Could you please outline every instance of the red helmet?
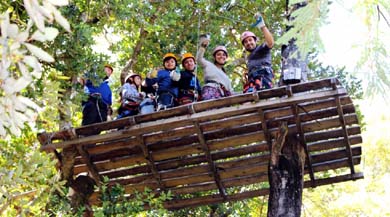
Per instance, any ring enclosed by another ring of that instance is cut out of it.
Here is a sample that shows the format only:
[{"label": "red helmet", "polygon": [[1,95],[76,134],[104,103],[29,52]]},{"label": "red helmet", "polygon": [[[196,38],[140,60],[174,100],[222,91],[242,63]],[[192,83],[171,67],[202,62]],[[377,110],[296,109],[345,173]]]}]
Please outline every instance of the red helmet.
[{"label": "red helmet", "polygon": [[255,41],[257,41],[257,37],[256,36],[253,32],[249,31],[244,31],[241,36],[241,41],[243,45],[244,40],[249,37],[254,37]]},{"label": "red helmet", "polygon": [[215,47],[212,54],[213,54],[214,57],[216,53],[216,52],[221,51],[223,51],[226,55],[227,57],[228,55],[228,53],[226,47],[222,45],[219,45]]}]

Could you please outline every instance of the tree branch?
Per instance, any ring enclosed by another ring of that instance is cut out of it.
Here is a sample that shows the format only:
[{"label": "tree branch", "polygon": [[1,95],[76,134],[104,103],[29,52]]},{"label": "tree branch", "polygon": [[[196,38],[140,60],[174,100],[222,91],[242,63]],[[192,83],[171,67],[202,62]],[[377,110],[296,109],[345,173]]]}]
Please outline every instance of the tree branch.
[{"label": "tree branch", "polygon": [[[121,72],[120,81],[121,79],[121,85],[125,84],[124,83],[124,79],[129,72],[133,67],[133,65],[137,62],[137,58],[138,56],[141,52],[142,46],[149,32],[145,30],[145,28],[143,25],[140,29],[139,34],[140,36],[138,41],[136,45],[135,46],[133,53],[131,57],[124,67]],[[156,15],[153,15],[150,20],[150,24],[152,25],[154,24],[157,17]],[[160,14],[161,8],[163,7],[159,7],[156,12],[155,14]]]},{"label": "tree branch", "polygon": [[281,122],[280,126],[275,139],[272,145],[271,155],[270,164],[271,167],[277,167],[278,165],[281,152],[284,143],[288,132],[288,129],[287,122],[283,121],[285,122]]}]

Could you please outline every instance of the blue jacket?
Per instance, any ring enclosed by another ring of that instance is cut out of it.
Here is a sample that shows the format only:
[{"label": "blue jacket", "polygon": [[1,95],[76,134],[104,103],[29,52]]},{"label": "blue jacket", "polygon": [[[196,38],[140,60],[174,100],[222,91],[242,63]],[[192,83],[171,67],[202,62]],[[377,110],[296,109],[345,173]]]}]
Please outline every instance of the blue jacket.
[{"label": "blue jacket", "polygon": [[107,79],[103,81],[98,87],[94,86],[91,80],[87,80],[86,84],[84,88],[86,94],[90,95],[94,93],[100,93],[102,98],[102,101],[106,104],[110,106],[112,105],[112,92],[108,83],[108,81]]},{"label": "blue jacket", "polygon": [[162,69],[157,72],[157,77],[155,78],[146,78],[145,81],[147,85],[147,86],[151,86],[156,83],[158,84],[157,96],[158,95],[162,93],[167,92],[168,92],[172,94],[176,97],[178,96],[178,86],[177,82],[172,80],[170,76],[170,71],[166,70],[167,69]]}]

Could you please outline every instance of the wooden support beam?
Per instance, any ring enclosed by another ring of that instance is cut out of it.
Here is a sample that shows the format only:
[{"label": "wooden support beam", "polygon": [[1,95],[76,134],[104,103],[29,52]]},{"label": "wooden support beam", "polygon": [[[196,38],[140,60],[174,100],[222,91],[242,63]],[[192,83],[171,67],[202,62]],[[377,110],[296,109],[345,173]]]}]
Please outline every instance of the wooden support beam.
[{"label": "wooden support beam", "polygon": [[264,111],[262,109],[258,109],[258,111],[260,115],[261,124],[263,132],[270,150],[272,149],[272,141],[271,136],[268,129],[267,122],[266,120]]},{"label": "wooden support beam", "polygon": [[86,151],[85,146],[77,146],[77,150],[84,160],[87,166],[88,170],[88,171],[91,175],[96,184],[96,185],[100,186],[102,181],[98,171],[96,167],[91,161],[91,159],[89,153]]},{"label": "wooden support beam", "polygon": [[152,155],[148,149],[147,145],[145,144],[144,139],[142,135],[138,135],[140,136],[137,136],[137,139],[141,148],[142,148],[143,154],[151,171],[152,171],[153,176],[158,184],[159,188],[164,191],[166,189],[161,179],[161,177],[157,169]]},{"label": "wooden support beam", "polygon": [[210,149],[205,139],[202,131],[198,122],[195,121],[194,124],[196,131],[197,129],[197,134],[199,141],[200,145],[201,144],[204,154],[205,152],[206,157],[209,167],[209,169],[213,176],[216,184],[219,190],[220,196],[225,200],[227,197],[227,195],[225,187],[224,187],[222,182],[218,171],[215,165],[211,155]]},{"label": "wooden support beam", "polygon": [[289,85],[285,86],[286,95],[289,97],[293,96],[293,92],[291,87],[292,86]]},{"label": "wooden support beam", "polygon": [[335,98],[335,99],[339,116],[340,123],[343,130],[343,134],[346,145],[347,154],[349,159],[350,164],[350,168],[351,174],[354,174],[355,172],[353,161],[353,157],[351,147],[350,141],[348,138],[348,132],[346,126],[347,123],[346,123],[342,107],[340,99],[337,95]]},{"label": "wooden support beam", "polygon": [[298,138],[299,142],[304,149],[304,151],[306,155],[308,162],[307,160],[307,164],[309,171],[310,178],[313,186],[314,184],[315,186],[315,181],[314,172],[312,166],[312,161],[310,153],[309,153],[307,144],[305,139],[305,135],[301,124],[301,117],[299,114],[299,107],[297,104],[293,104],[292,107],[293,113],[295,117],[295,120],[298,133]]}]

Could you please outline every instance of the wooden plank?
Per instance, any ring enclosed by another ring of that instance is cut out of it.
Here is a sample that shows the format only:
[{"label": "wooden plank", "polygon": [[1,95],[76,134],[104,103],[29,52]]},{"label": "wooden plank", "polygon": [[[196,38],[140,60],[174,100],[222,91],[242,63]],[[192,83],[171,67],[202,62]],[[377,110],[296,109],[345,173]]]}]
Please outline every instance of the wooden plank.
[{"label": "wooden plank", "polygon": [[[260,141],[264,141],[264,135],[259,133],[250,134],[221,140],[209,142],[211,151],[231,147],[238,144],[247,144],[253,142]],[[159,153],[157,151],[155,158],[158,161],[162,160],[181,156],[186,155],[200,153],[202,149],[196,145],[194,146],[184,147],[164,150]],[[311,123],[307,123],[303,124],[304,131],[306,132],[322,130],[330,128],[338,127],[340,126],[338,118],[336,118],[321,121],[319,126],[316,122]],[[345,118],[347,124],[353,124],[357,123],[357,119],[356,115],[346,115]],[[135,155],[130,157],[131,158],[137,159],[132,162],[141,163],[146,162]],[[101,164],[108,164],[107,167],[113,169],[114,167],[110,161],[105,163],[98,163]],[[289,126],[289,131],[294,132],[294,126]],[[273,134],[276,132],[276,128],[271,130]],[[123,163],[123,164],[117,163],[116,165],[120,165],[127,164]],[[81,172],[80,168],[77,169]],[[101,170],[98,166],[99,171]]]},{"label": "wooden plank", "polygon": [[[167,140],[166,142],[160,143],[154,144],[156,145],[151,145],[151,150],[155,150],[157,148],[165,149],[171,146],[175,146],[178,145],[182,146],[182,140],[178,139],[174,141]],[[224,133],[222,132],[215,132],[208,135],[220,135],[220,137],[225,137],[227,133],[228,134],[232,134],[233,132],[237,132],[242,133],[241,131],[248,131],[245,128],[240,131],[235,130],[237,129],[232,130],[228,130],[225,135],[221,133]],[[125,148],[127,149],[121,149],[115,150],[119,153],[123,155],[122,156],[126,153],[132,149]],[[186,138],[182,138],[183,141],[195,142],[196,138],[194,137],[190,137]],[[111,155],[109,151],[108,153],[104,153],[103,157],[106,156],[113,157],[115,158],[115,152],[112,152],[114,155],[112,156]],[[249,118],[239,118],[241,119],[236,119],[234,125],[238,125],[238,122],[243,119],[252,120]],[[131,147],[135,145],[136,145],[136,141],[132,140],[129,140],[130,146]],[[326,110],[321,112],[321,113],[326,114],[331,113],[327,110]],[[100,159],[99,158],[95,156],[94,160],[98,161]],[[159,136],[159,139],[166,139],[165,137]],[[334,110],[335,114],[337,113],[335,109]],[[121,155],[117,155],[116,157],[121,157],[119,156]],[[142,150],[138,150],[139,153]],[[187,133],[191,133],[193,132],[189,132]],[[132,150],[136,150],[138,149],[134,149]],[[255,130],[255,129],[256,128],[252,129]],[[184,135],[186,134],[181,134]]]},{"label": "wooden plank", "polygon": [[[318,163],[313,163],[312,167],[313,165],[314,172],[319,172],[329,170],[349,167],[349,162],[348,158],[342,158],[344,159],[339,159],[331,161],[329,161]],[[361,156],[355,156],[354,155],[353,160],[354,165],[360,164]]]},{"label": "wooden plank", "polygon": [[268,164],[266,163],[260,163],[256,164],[250,164],[245,166],[233,168],[231,168],[228,170],[221,171],[220,174],[221,178],[224,179],[236,177],[244,176],[257,173],[262,173],[267,171],[268,169]]},{"label": "wooden plank", "polygon": [[[232,138],[228,138],[224,140],[220,140],[214,141],[209,142],[211,151],[226,148],[233,147],[239,144],[246,144],[258,141],[263,141],[265,136],[260,133],[250,134],[241,136],[237,136]],[[197,145],[192,145],[194,146],[182,147],[160,151],[160,153],[156,152],[155,160],[159,161],[176,157],[181,157],[179,156],[201,153],[201,148]],[[338,118],[334,119],[324,120],[320,122],[322,124],[314,123],[307,123],[303,124],[304,131],[315,131],[322,130],[330,128],[339,127],[339,123]],[[357,123],[357,119],[356,115],[346,115],[345,118],[347,124],[353,124]],[[99,166],[102,165],[107,164],[106,167],[110,169],[116,168],[112,162],[102,162],[96,167],[100,170],[105,166]],[[125,162],[143,163],[146,161],[138,156],[131,156],[130,159],[136,159],[134,160]],[[121,163],[115,162],[115,165],[124,166],[130,165],[127,163]],[[294,132],[294,126],[289,126],[289,131]],[[272,129],[271,133],[275,133],[277,129]],[[81,166],[74,170],[77,170],[81,172],[80,168],[82,168]],[[116,162],[118,160],[112,159]]]},{"label": "wooden plank", "polygon": [[245,192],[236,194],[229,196],[224,200],[218,196],[214,195],[205,196],[196,198],[185,199],[179,200],[175,200],[164,203],[164,206],[166,209],[173,210],[193,207],[205,205],[210,205],[223,202],[229,202],[242,200],[247,198],[251,198],[257,196],[263,195],[267,195],[270,191],[267,189],[263,189],[259,190],[249,191]]},{"label": "wooden plank", "polygon": [[[325,131],[315,132],[305,133],[305,137],[307,142],[310,143],[316,142],[317,141],[333,139],[335,138],[342,137],[343,135],[342,129],[331,129]],[[356,135],[361,134],[360,127],[358,126],[349,126],[351,127],[347,127],[348,133],[350,135]]]},{"label": "wooden plank", "polygon": [[[103,162],[96,162],[94,163],[98,171],[103,171],[115,169],[118,169],[122,167],[128,167],[131,165],[143,164],[147,163],[145,158],[142,156],[130,156],[132,157],[127,157],[119,159],[112,159],[111,161]],[[87,167],[85,165],[81,165],[74,168],[74,174],[79,174],[79,173],[87,171]]]},{"label": "wooden plank", "polygon": [[[254,153],[265,152],[268,148],[263,142],[259,144],[255,144],[237,148],[233,148],[228,150],[219,151],[212,154],[212,158],[217,161],[218,160],[226,158],[232,158],[244,155],[248,155]],[[156,162],[156,165],[159,171],[168,170],[172,170],[179,169],[182,167],[186,167],[190,168],[197,164],[201,164],[202,162],[206,162],[205,156],[199,155],[201,156],[197,156],[182,158],[178,158],[170,160],[160,162]],[[112,178],[123,176],[128,176],[135,175],[139,173],[145,173],[150,172],[147,166],[137,166],[132,168],[120,170],[111,171],[100,173]]]},{"label": "wooden plank", "polygon": [[112,133],[85,137],[72,140],[73,142],[69,143],[66,141],[54,144],[49,144],[41,147],[41,150],[49,151],[55,149],[68,147],[74,144],[79,145],[101,142],[111,139],[119,139],[127,136],[136,135],[142,133],[149,133],[162,130],[171,129],[188,125],[193,121],[197,121],[201,122],[215,120],[228,116],[247,113],[260,108],[272,108],[284,106],[294,103],[299,103],[313,100],[314,99],[321,99],[339,95],[344,95],[346,91],[342,88],[330,91],[321,91],[305,96],[293,96],[287,99],[282,99],[266,101],[260,101],[257,103],[240,105],[233,107],[229,107],[198,113],[188,116],[182,117],[182,116],[138,124],[130,127],[126,130],[122,130],[117,132],[110,132]]},{"label": "wooden plank", "polygon": [[[313,164],[320,162],[330,161],[345,158],[347,158],[349,154],[345,147],[342,149],[338,150],[334,150],[320,153],[312,155]],[[359,146],[357,147],[353,147],[351,151],[351,152],[353,155],[354,156],[361,155],[361,147]]]},{"label": "wooden plank", "polygon": [[317,179],[316,186],[312,186],[310,182],[305,182],[304,184],[305,188],[312,187],[320,186],[325,185],[338,183],[352,180],[353,181],[355,180],[364,178],[364,177],[363,173],[356,173],[352,174],[338,175],[337,176],[326,178],[321,179]]},{"label": "wooden plank", "polygon": [[126,137],[121,139],[115,140],[109,140],[105,141],[102,143],[97,143],[89,145],[84,145],[84,147],[86,147],[88,152],[92,155],[96,155],[110,152],[111,151],[123,150],[124,149],[132,150],[135,148],[140,148],[136,146],[138,146],[138,141],[137,143],[136,137]]},{"label": "wooden plank", "polygon": [[[312,143],[308,145],[308,148],[310,152],[313,152],[326,150],[338,148],[347,146],[346,145],[343,137],[338,139],[324,140],[322,140],[319,142]],[[352,145],[354,145],[362,143],[362,137],[359,135],[355,136],[350,136],[349,138],[351,146]]]},{"label": "wooden plank", "polygon": [[[193,198],[182,200],[177,200],[171,201],[164,203],[164,208],[171,210],[175,210],[185,208],[195,207],[205,205],[210,205],[220,203],[222,202],[221,198],[215,195],[209,195],[207,196]],[[246,199],[255,197],[260,196],[264,196],[269,194],[269,189],[265,188],[266,189],[253,190],[235,194],[228,197],[225,201],[234,201]],[[319,179],[317,183],[319,185],[326,185],[332,183],[336,183],[359,179],[363,178],[363,173],[356,173],[358,174],[340,176],[324,179]],[[309,183],[305,182],[303,187],[311,187]]]},{"label": "wooden plank", "polygon": [[[173,140],[175,141],[167,140],[166,142],[158,143],[150,145],[152,151],[158,148],[161,149],[166,149],[170,147],[177,146],[181,146],[185,145],[187,141],[190,142],[190,141],[195,142],[195,140],[197,140],[194,135],[194,137],[190,137],[179,139]],[[237,130],[239,129],[224,129],[224,131],[220,132],[213,132],[209,134],[206,134],[206,139],[213,139],[214,136],[225,137],[231,135],[236,132],[237,134],[241,134],[246,131],[252,132],[250,131],[253,130],[257,130],[254,128],[250,130],[242,128],[243,129]],[[93,156],[93,160],[96,161],[106,158],[120,157],[126,155],[130,155],[132,154],[128,152],[132,150],[137,150],[136,148],[132,149],[126,149],[120,149],[116,150],[116,152],[103,153],[99,159],[99,156]],[[320,112],[323,114],[328,114],[331,113],[327,110]],[[178,133],[182,131],[176,130],[175,129],[175,133]],[[166,139],[165,137],[159,136],[160,139]],[[183,133],[179,134],[184,136],[187,132]],[[133,142],[132,141],[132,146],[129,147],[131,147],[137,143]],[[240,118],[241,119],[237,119],[234,121],[238,121],[242,119]],[[234,124],[238,126],[238,122]],[[337,113],[335,109],[334,110],[335,114]],[[249,120],[246,118],[242,118],[247,120]],[[138,150],[139,153],[142,150]],[[189,132],[187,133],[191,133],[193,132]],[[293,120],[292,117],[291,120]],[[117,153],[117,155],[114,154]],[[291,121],[294,122],[296,121]],[[212,138],[207,138],[210,137]]]},{"label": "wooden plank", "polygon": [[[338,160],[330,162],[328,162],[325,164],[319,164],[315,165],[316,170],[318,171],[322,171],[343,167],[348,167],[348,162],[347,158],[342,160]],[[145,187],[147,187],[151,189],[156,189],[158,184],[154,183],[147,183],[145,184],[141,184],[131,185],[125,186],[125,192],[128,194],[134,193],[136,190],[142,192]],[[259,175],[263,178],[257,177],[255,179],[260,178],[261,180],[260,182],[266,181],[268,177],[265,172],[264,175]],[[318,186],[324,184],[324,183],[321,179],[317,179],[316,182],[316,186]],[[354,158],[354,163],[357,164],[360,162],[360,156]],[[335,177],[335,179],[339,179],[343,181],[347,181],[351,179],[340,179],[339,177]],[[305,182],[305,187],[310,186],[310,182]],[[359,178],[359,174],[355,172],[355,179]],[[333,181],[328,181],[327,180],[327,184],[333,183],[331,182]],[[225,183],[229,183],[228,179],[227,181],[226,179]],[[181,191],[178,188],[177,192]],[[248,178],[254,180],[252,178]],[[329,178],[329,180],[333,179]],[[238,183],[240,182],[236,182],[234,183]],[[185,189],[184,191],[181,192],[185,192]],[[231,185],[234,186],[234,184]],[[93,197],[96,198],[96,196]],[[211,187],[210,190],[212,189]]]},{"label": "wooden plank", "polygon": [[222,198],[226,198],[226,191],[224,186],[222,182],[219,174],[217,170],[211,155],[210,150],[208,144],[207,144],[202,131],[198,122],[195,121],[194,124],[198,138],[204,153],[206,157],[209,168],[209,170],[213,176],[215,182],[218,188],[220,195]]},{"label": "wooden plank", "polygon": [[[320,100],[315,100],[298,104],[297,104],[301,109],[299,114],[328,108],[335,108],[336,106],[336,102],[335,104],[334,98],[330,98],[326,99]],[[284,107],[280,107],[272,109],[266,110],[265,115],[266,119],[271,119],[286,116],[290,116],[294,114],[292,112],[289,105]],[[352,104],[352,100],[347,96],[340,96],[343,105]]]},{"label": "wooden plank", "polygon": [[187,185],[199,183],[209,182],[213,182],[215,181],[212,174],[211,173],[208,173],[204,174],[195,174],[191,176],[184,177],[180,177],[171,179],[164,180],[164,183],[166,187],[174,187],[182,185]]},{"label": "wooden plank", "polygon": [[[224,180],[225,187],[229,188],[236,187],[244,186],[268,181],[268,176],[265,174],[256,174],[254,175],[241,177],[232,179],[228,179]],[[172,194],[176,195],[187,194],[191,194],[195,193],[208,191],[217,189],[215,183],[200,183],[202,184],[198,184],[179,187],[168,189],[170,190]]]},{"label": "wooden plank", "polygon": [[[304,132],[311,132],[323,130],[332,128],[341,127],[341,125],[338,119],[338,117],[336,118],[332,118],[324,120],[320,120],[322,121],[318,123],[317,122],[313,123],[304,123],[302,124]],[[345,115],[345,124],[348,125],[358,124],[358,119],[356,115],[354,114],[350,114],[352,115]]]},{"label": "wooden plank", "polygon": [[[260,156],[255,156],[244,158],[240,158],[227,161],[220,162],[216,164],[216,168],[221,171],[226,171],[232,169],[230,168],[242,167],[247,165],[263,163],[267,163],[268,161],[269,155],[258,155]],[[179,177],[194,175],[194,174],[207,173],[211,171],[207,170],[208,166],[204,164],[199,164],[201,165],[194,165],[196,166],[178,168],[178,169],[161,172],[161,178],[165,180],[166,179],[178,178]]]}]

